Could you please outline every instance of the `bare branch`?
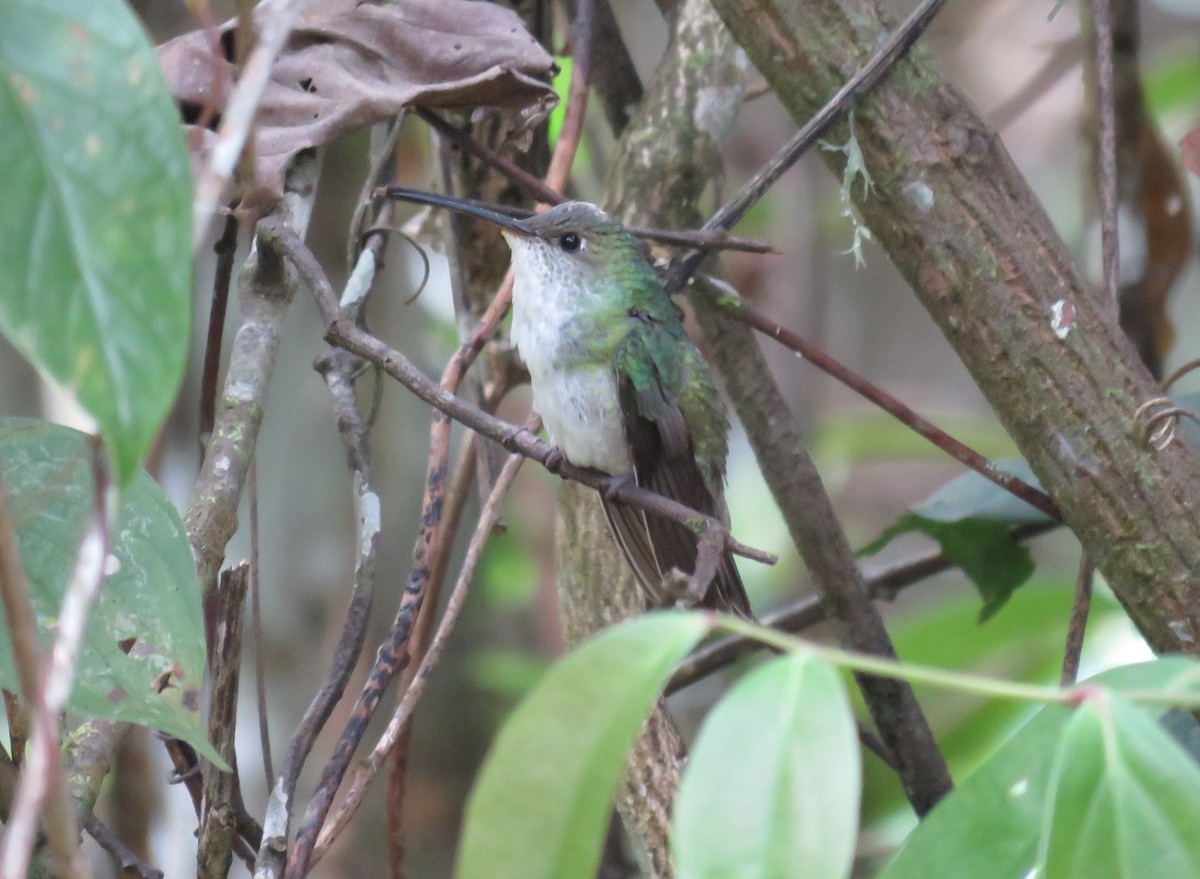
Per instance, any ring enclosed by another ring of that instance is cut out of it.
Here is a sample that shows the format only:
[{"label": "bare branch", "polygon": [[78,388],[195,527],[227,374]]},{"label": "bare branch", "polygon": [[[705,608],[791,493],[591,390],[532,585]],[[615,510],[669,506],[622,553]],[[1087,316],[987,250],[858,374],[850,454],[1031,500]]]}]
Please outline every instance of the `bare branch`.
[{"label": "bare branch", "polygon": [[[241,303],[240,325],[233,345],[218,415],[184,520],[197,562],[197,573],[202,592],[206,593],[215,585],[217,573],[224,559],[225,547],[237,529],[237,510],[261,425],[267,388],[272,377],[284,318],[294,289],[285,279],[281,263],[254,251],[248,260],[240,285]],[[288,192],[270,218],[305,234],[322,162],[317,154],[302,156],[288,176]]]},{"label": "bare branch", "polygon": [[405,691],[384,732],[369,756],[358,765],[345,798],[324,827],[314,847],[314,863],[323,856],[356,811],[368,786],[396,744],[407,725],[423,693],[430,674],[439,661],[467,597],[467,592],[494,526],[499,517],[501,505],[524,459],[521,455],[511,455],[506,462],[481,513],[453,590],[437,630],[413,678],[411,686]]},{"label": "bare branch", "polygon": [[249,582],[249,567],[245,562],[222,573],[217,586],[208,597],[213,617],[220,621],[209,644],[209,667],[212,680],[208,721],[208,734],[215,748],[233,771],[225,771],[206,761],[202,770],[204,795],[200,827],[197,861],[199,879],[223,879],[228,875],[237,833],[236,817],[241,799],[235,747],[237,706],[246,598]]}]

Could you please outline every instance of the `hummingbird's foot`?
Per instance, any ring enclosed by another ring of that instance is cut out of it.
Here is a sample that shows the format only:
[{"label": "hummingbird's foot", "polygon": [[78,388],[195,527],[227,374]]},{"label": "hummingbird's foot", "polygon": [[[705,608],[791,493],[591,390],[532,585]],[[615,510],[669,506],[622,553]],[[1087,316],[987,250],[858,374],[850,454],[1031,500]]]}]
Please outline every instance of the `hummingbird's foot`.
[{"label": "hummingbird's foot", "polygon": [[669,608],[693,609],[700,605],[704,597],[703,593],[697,593],[694,579],[677,568],[673,568],[663,576],[661,596],[663,606]]},{"label": "hummingbird's foot", "polygon": [[636,485],[636,476],[633,472],[624,474],[611,476],[599,490],[606,501],[614,501],[621,490],[631,485]]},{"label": "hummingbird's foot", "polygon": [[565,469],[564,465],[568,463],[562,451],[556,447],[553,447],[547,457],[544,463],[544,467],[553,474],[565,479]]},{"label": "hummingbird's foot", "polygon": [[[522,426],[511,432],[501,444],[507,451],[515,453],[523,451],[522,447],[527,443],[540,443],[541,439],[537,434],[526,427]],[[565,465],[569,463],[560,449],[552,446],[542,464],[549,472],[562,478],[566,478],[564,473]]]}]

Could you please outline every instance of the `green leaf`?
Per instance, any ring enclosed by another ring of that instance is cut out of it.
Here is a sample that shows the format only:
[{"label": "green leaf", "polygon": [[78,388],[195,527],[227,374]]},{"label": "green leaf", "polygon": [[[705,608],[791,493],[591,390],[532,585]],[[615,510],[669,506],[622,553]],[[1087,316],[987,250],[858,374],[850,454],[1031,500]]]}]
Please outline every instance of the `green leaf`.
[{"label": "green leaf", "polygon": [[836,671],[823,662],[799,652],[762,665],[743,678],[714,709],[702,728],[689,761],[676,802],[675,844],[678,873],[684,879],[840,879],[850,874],[857,836],[861,766],[855,725],[847,696]]},{"label": "green leaf", "polygon": [[1195,832],[1200,823],[1200,768],[1147,713],[1116,694],[1101,691],[1086,700],[1073,714],[1061,737],[1048,791],[1039,859],[1039,875],[1075,879],[1139,879],[1148,875],[1160,879],[1192,879],[1200,874],[1200,839]]},{"label": "green leaf", "polygon": [[[569,55],[556,55],[554,60],[559,70],[553,78],[552,85],[559,100],[547,119],[547,132],[548,142],[552,147],[557,144],[565,118],[565,113],[573,70],[574,58]],[[590,155],[589,136],[585,131],[578,144],[576,160],[579,167],[587,167],[591,160]]]},{"label": "green leaf", "polygon": [[[898,535],[915,532],[922,533],[938,542],[943,553],[970,578],[984,599],[980,615],[981,621],[992,616],[1033,573],[1034,565],[1029,550],[1011,538],[1010,530],[1013,525],[1049,522],[1048,516],[971,470],[952,480],[884,531],[876,540],[860,551],[860,555],[874,555]],[[1039,483],[1026,463],[1018,459],[995,464],[1036,487]]]},{"label": "green leaf", "polygon": [[1200,98],[1200,78],[1196,75],[1200,67],[1200,53],[1193,46],[1185,44],[1176,48],[1168,57],[1158,59],[1145,74],[1146,99],[1149,111],[1156,118],[1173,113],[1186,114],[1189,119],[1194,113],[1195,107]]},{"label": "green leaf", "polygon": [[[912,609],[888,621],[896,653],[907,662],[981,674],[1011,680],[1052,685],[1058,682],[1062,660],[1062,646],[1074,597],[1074,583],[1065,579],[1058,581],[1033,581],[1018,592],[986,626],[977,625],[978,603],[967,596],[939,601],[935,607]],[[932,728],[936,731],[939,746],[956,780],[974,770],[1037,709],[1028,703],[1001,699],[965,699],[960,691],[918,683],[912,687]],[[864,825],[898,812],[912,814],[893,770],[873,758],[864,765]],[[1085,664],[1095,636],[1115,619],[1128,621],[1123,611],[1108,592],[1099,589],[1093,597]]]},{"label": "green leaf", "polygon": [[711,627],[707,614],[668,612],[647,614],[604,631],[563,658],[549,672],[501,730],[484,765],[468,805],[456,875],[461,879],[554,879],[595,875],[612,797],[630,746],[675,665]]},{"label": "green leaf", "polygon": [[[121,505],[111,528],[113,565],[89,622],[68,708],[83,715],[128,721],[158,729],[188,741],[211,758],[217,756],[208,741],[199,708],[205,662],[204,627],[193,559],[181,519],[157,485],[140,470],[121,495]],[[43,649],[51,644],[61,603],[93,500],[93,483],[86,435],[68,428],[24,419],[0,419],[0,460]],[[0,653],[0,687],[20,689],[12,652],[5,638]]]},{"label": "green leaf", "polygon": [[42,371],[68,388],[99,424],[113,456],[116,479],[123,486],[133,475],[170,405],[183,372],[189,336],[191,251],[189,162],[177,114],[151,46],[132,12],[119,0],[8,0],[0,4],[0,168],[4,169],[4,197],[0,201],[0,331]]},{"label": "green leaf", "polygon": [[[1056,751],[1061,738],[1074,713],[1067,705],[1046,705],[983,765],[940,802],[911,833],[901,850],[877,879],[1024,879],[1034,876],[1058,879],[1055,874],[1034,873]],[[1200,666],[1191,658],[1169,657],[1113,669],[1090,680],[1088,684],[1127,689],[1158,689],[1169,692],[1200,691]]]}]

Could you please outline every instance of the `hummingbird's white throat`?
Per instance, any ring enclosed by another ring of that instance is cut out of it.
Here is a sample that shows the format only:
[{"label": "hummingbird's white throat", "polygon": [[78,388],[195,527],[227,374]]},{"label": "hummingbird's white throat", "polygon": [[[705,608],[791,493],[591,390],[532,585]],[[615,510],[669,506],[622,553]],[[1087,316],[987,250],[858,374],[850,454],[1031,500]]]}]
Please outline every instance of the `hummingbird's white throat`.
[{"label": "hummingbird's white throat", "polygon": [[621,424],[618,390],[610,363],[591,357],[596,340],[584,338],[579,324],[590,308],[595,308],[597,294],[588,284],[593,269],[577,254],[564,254],[553,241],[506,232],[502,233],[512,249],[514,278],[511,339],[530,372],[534,408],[541,416],[550,438],[571,463],[617,475],[631,472],[632,464]]}]

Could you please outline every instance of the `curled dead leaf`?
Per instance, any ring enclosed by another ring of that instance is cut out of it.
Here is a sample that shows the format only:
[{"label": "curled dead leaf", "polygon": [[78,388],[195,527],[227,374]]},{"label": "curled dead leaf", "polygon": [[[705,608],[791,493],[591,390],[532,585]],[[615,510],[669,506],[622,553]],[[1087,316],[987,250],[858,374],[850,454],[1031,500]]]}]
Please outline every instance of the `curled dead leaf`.
[{"label": "curled dead leaf", "polygon": [[[294,154],[391,117],[411,105],[450,109],[489,109],[503,112],[512,137],[520,137],[547,114],[557,100],[548,80],[554,69],[553,59],[532,36],[515,13],[497,5],[466,0],[395,0],[385,5],[360,4],[352,0],[310,0],[305,4],[260,103],[252,140],[257,179],[241,196],[243,203],[270,205],[281,195],[284,175]],[[187,125],[194,163],[200,165],[216,142],[220,112],[234,86],[237,71],[231,51],[236,23],[231,21],[215,29],[189,32],[158,47],[159,57]]]}]

